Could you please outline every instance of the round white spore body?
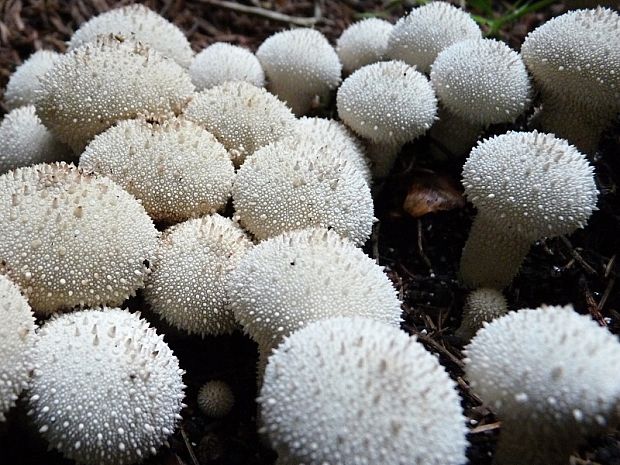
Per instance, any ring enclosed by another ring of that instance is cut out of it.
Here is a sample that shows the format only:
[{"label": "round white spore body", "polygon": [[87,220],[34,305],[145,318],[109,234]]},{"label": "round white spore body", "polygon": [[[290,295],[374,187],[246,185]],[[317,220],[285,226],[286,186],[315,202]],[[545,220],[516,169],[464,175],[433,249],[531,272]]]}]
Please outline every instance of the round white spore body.
[{"label": "round white spore body", "polygon": [[461,325],[455,334],[465,340],[471,339],[481,327],[482,328],[485,322],[489,322],[508,313],[508,307],[506,299],[500,290],[489,288],[480,288],[473,291],[467,296],[463,311],[463,316]]},{"label": "round white spore body", "polygon": [[343,71],[350,73],[366,65],[381,61],[387,58],[387,48],[389,35],[393,28],[392,24],[387,21],[377,18],[368,18],[352,24],[346,29],[343,32],[337,41],[336,51],[343,66]]},{"label": "round white spore body", "polygon": [[209,417],[216,418],[221,418],[227,415],[233,408],[235,401],[234,395],[230,387],[226,382],[218,380],[212,380],[204,384],[198,392],[197,401],[199,407],[202,412]]},{"label": "round white spore body", "polygon": [[53,51],[39,50],[30,55],[28,59],[18,66],[11,76],[5,90],[4,97],[8,109],[12,110],[22,106],[31,105],[35,103],[37,91],[40,87],[40,80],[54,65],[59,60],[62,55]]}]

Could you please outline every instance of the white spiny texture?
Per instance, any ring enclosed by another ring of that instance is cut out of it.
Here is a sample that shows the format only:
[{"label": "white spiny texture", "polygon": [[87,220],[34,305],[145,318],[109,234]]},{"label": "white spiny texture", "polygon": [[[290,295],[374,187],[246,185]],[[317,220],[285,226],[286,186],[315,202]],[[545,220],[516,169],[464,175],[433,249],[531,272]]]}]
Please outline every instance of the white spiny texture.
[{"label": "white spiny texture", "polygon": [[307,112],[316,105],[326,102],[330,91],[336,88],[341,83],[341,64],[335,51],[323,34],[316,30],[305,28],[300,28],[276,33],[266,39],[257,50],[256,54],[267,76],[269,90],[287,103],[294,113],[299,116]]},{"label": "white spiny texture", "polygon": [[193,93],[194,87],[187,72],[175,62],[162,56],[155,51],[141,44],[108,35],[76,49],[60,58],[56,64],[42,79],[35,105],[42,122],[62,141],[69,144],[76,152],[81,152],[86,144],[96,135],[120,120],[139,117],[160,122],[179,113]]},{"label": "white spiny texture", "polygon": [[237,327],[225,287],[227,277],[245,253],[252,247],[252,243],[238,225],[229,219],[216,214],[191,220],[174,226],[165,231],[159,244],[157,260],[148,279],[144,295],[151,308],[172,325],[191,334],[206,335],[218,335],[230,333]]},{"label": "white spiny texture", "polygon": [[143,287],[144,279],[154,258],[158,233],[143,207],[137,200],[108,178],[86,174],[72,165],[54,163],[16,169],[0,176],[0,273],[6,274],[21,288],[35,312],[46,314],[76,306],[119,305],[137,289]]},{"label": "white spiny texture", "polygon": [[80,158],[80,168],[109,177],[141,201],[150,216],[156,220],[174,222],[216,211],[224,207],[229,197],[234,177],[234,167],[227,151],[210,133],[198,125],[189,121],[176,119],[159,124],[151,124],[141,120],[126,120],[98,135],[86,148]]},{"label": "white spiny texture", "polygon": [[513,121],[526,110],[530,103],[531,86],[525,65],[519,54],[504,43],[493,39],[474,39],[459,42],[443,50],[432,65],[431,82],[441,103],[446,109],[468,122],[477,124],[482,127],[493,124]]},{"label": "white spiny texture", "polygon": [[235,404],[235,398],[230,386],[226,382],[219,380],[212,380],[204,384],[199,391],[197,398],[198,407],[206,416],[214,418],[221,418],[229,414]]},{"label": "white spiny texture", "polygon": [[489,288],[480,288],[473,291],[467,296],[463,311],[463,316],[460,328],[456,331],[456,335],[465,340],[471,339],[482,326],[484,322],[489,322],[507,313],[508,309],[506,299],[500,290]]},{"label": "white spiny texture", "polygon": [[27,388],[30,377],[30,372],[33,367],[33,355],[32,351],[35,341],[35,323],[31,308],[26,300],[21,294],[19,288],[4,276],[0,274],[0,319],[2,323],[0,327],[0,422],[4,421],[6,412],[13,407],[23,389]]},{"label": "white spiny texture", "polygon": [[544,306],[536,309],[524,309],[494,320],[479,331],[465,350],[466,375],[474,392],[496,413],[502,425],[495,460],[495,465],[567,465],[572,452],[585,437],[603,433],[619,421],[620,381],[617,374],[620,370],[620,345],[617,338],[587,316],[577,314],[571,306],[562,307]]},{"label": "white spiny texture", "polygon": [[344,30],[337,41],[336,50],[344,71],[349,73],[354,71],[363,66],[387,59],[387,48],[389,35],[393,28],[393,25],[387,21],[377,18],[368,18],[354,23]]},{"label": "white spiny texture", "polygon": [[35,424],[49,443],[66,457],[85,465],[125,465],[140,462],[144,457],[154,454],[173,432],[179,419],[184,395],[183,374],[176,357],[160,335],[137,315],[115,307],[75,312],[54,317],[40,329],[34,355],[36,366],[30,388],[30,404]]},{"label": "white spiny texture", "polygon": [[73,158],[73,154],[70,148],[59,142],[41,122],[35,112],[35,108],[31,104],[14,109],[6,115],[0,124],[0,174],[19,167],[42,163],[58,161],[69,158]]},{"label": "white spiny texture", "polygon": [[195,94],[184,113],[186,118],[203,126],[210,132],[224,145],[231,155],[235,164],[239,167],[244,161],[246,156],[250,155],[258,149],[285,136],[293,133],[293,127],[296,121],[294,116],[284,103],[265,90],[245,82],[227,82]]},{"label": "white spiny texture", "polygon": [[259,87],[265,86],[265,78],[263,70],[258,60],[254,54],[245,48],[221,42],[217,42],[209,46],[196,55],[188,69],[193,83],[199,91],[206,89],[231,81],[244,81]]},{"label": "white spiny texture", "polygon": [[[586,157],[566,141],[550,135],[536,132],[511,132],[489,138],[478,144],[472,151],[463,168],[463,182],[466,196],[478,210],[478,215],[475,219],[461,259],[461,277],[468,286],[501,288],[508,285],[517,272],[531,243],[541,238],[569,234],[576,229],[584,227],[589,217],[595,209],[598,192],[594,181],[593,170]],[[498,255],[497,250],[504,244],[508,249]],[[493,245],[493,236],[497,233],[497,243]]]},{"label": "white spiny texture", "polygon": [[43,75],[51,69],[61,56],[60,54],[52,51],[40,50],[33,53],[28,59],[18,66],[11,76],[5,90],[4,98],[8,109],[12,110],[19,107],[34,104],[36,97],[36,93],[40,86],[40,80]]},{"label": "white spiny texture", "polygon": [[434,1],[426,5],[414,9],[406,16],[400,19],[393,28],[389,38],[388,47],[388,54],[390,58],[403,61],[428,74],[435,59],[442,50],[459,41],[470,39],[477,39],[482,37],[481,30],[471,16],[464,11],[446,2]]},{"label": "white spiny texture", "polygon": [[279,456],[279,463],[290,465],[460,465],[466,462],[467,430],[456,386],[438,360],[417,341],[398,329],[370,319],[341,317],[316,322],[294,333],[283,342],[269,359],[259,399],[264,428]]},{"label": "white spiny texture", "polygon": [[92,18],[81,26],[72,36],[69,42],[69,51],[96,40],[98,36],[111,34],[139,42],[155,50],[160,54],[175,61],[184,68],[188,68],[194,55],[189,42],[183,32],[176,26],[155,12],[143,5],[130,5],[114,9],[98,15]]},{"label": "white spiny texture", "polygon": [[374,207],[369,187],[363,173],[349,160],[340,156],[337,147],[309,140],[303,144],[296,144],[292,141],[283,139],[260,149],[247,159],[237,173],[233,187],[233,204],[240,224],[260,240],[293,230],[308,227],[318,227],[333,228],[335,232],[359,245],[363,244],[370,235],[374,218]]}]

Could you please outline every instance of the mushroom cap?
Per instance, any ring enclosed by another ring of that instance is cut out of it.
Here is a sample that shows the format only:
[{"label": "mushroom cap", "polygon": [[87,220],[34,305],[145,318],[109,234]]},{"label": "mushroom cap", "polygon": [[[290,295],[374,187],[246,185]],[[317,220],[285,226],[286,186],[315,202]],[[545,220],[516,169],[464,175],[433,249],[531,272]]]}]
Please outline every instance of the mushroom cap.
[{"label": "mushroom cap", "polygon": [[141,201],[152,219],[168,221],[181,221],[193,216],[209,213],[223,208],[229,198],[234,176],[234,167],[226,150],[209,132],[192,122],[178,119],[158,124],[151,124],[141,120],[126,120],[98,135],[86,148],[80,158],[80,168],[109,177]]},{"label": "mushroom cap", "polygon": [[94,17],[82,24],[78,30],[74,32],[68,43],[69,52],[89,42],[93,42],[101,35],[113,35],[135,40],[155,50],[160,54],[173,60],[185,68],[189,67],[191,61],[194,55],[189,42],[182,31],[175,25],[157,13],[143,5],[129,5],[105,12]]},{"label": "mushroom cap", "polygon": [[245,253],[251,248],[252,244],[244,232],[231,220],[216,214],[195,219],[173,226],[164,232],[158,247],[158,258],[148,279],[144,294],[147,302],[152,309],[172,325],[189,333],[204,336],[230,333],[237,327],[225,287],[227,277]]},{"label": "mushroom cap", "polygon": [[292,133],[295,122],[295,117],[285,104],[264,89],[257,87],[245,82],[227,82],[195,94],[184,113],[186,118],[203,126],[217,138],[228,150],[237,166],[243,163],[246,156],[251,154],[258,149],[287,135]]},{"label": "mushroom cap", "polygon": [[254,54],[245,48],[221,42],[217,42],[207,47],[195,56],[189,68],[189,73],[193,83],[199,91],[206,89],[231,81],[244,81],[261,88],[265,83],[265,78],[263,70],[258,60]]},{"label": "mushroom cap", "polygon": [[508,307],[506,299],[500,290],[489,288],[480,288],[473,291],[467,296],[463,311],[463,318],[461,326],[456,332],[457,336],[466,339],[471,339],[482,326],[484,322],[489,322],[497,318],[502,316],[508,312]]},{"label": "mushroom cap", "polygon": [[28,59],[18,66],[11,76],[5,90],[4,98],[8,109],[12,110],[19,107],[27,105],[31,105],[35,103],[37,89],[40,88],[40,78],[47,73],[61,57],[62,55],[53,51],[39,50],[30,55]]},{"label": "mushroom cap", "polygon": [[22,296],[18,287],[6,277],[0,274],[0,317],[2,321],[0,328],[0,422],[5,420],[4,414],[14,405],[22,390],[27,388],[30,372],[33,367],[33,355],[32,351],[35,341],[35,321],[30,307],[26,299]]},{"label": "mushroom cap", "polygon": [[71,149],[58,141],[42,123],[36,114],[34,106],[28,105],[13,109],[0,123],[0,174],[22,166],[58,161],[64,158],[72,158]]},{"label": "mushroom cap", "polygon": [[236,319],[243,325],[245,331],[264,349],[275,347],[284,337],[317,320],[342,315],[357,315],[369,317],[397,328],[401,321],[401,307],[393,285],[380,266],[348,240],[340,237],[334,231],[318,228],[309,228],[279,235],[258,244],[242,258],[228,280],[227,287]]},{"label": "mushroom cap", "polygon": [[388,54],[390,58],[403,61],[418,68],[422,72],[429,73],[433,63],[440,52],[454,43],[464,40],[481,38],[482,34],[480,28],[468,13],[446,2],[434,1],[425,5],[412,9],[408,15],[400,19],[393,28],[389,37],[388,48]]},{"label": "mushroom cap", "polygon": [[0,176],[0,271],[21,287],[34,311],[45,314],[76,306],[118,305],[142,286],[155,254],[158,233],[143,207],[138,201],[108,178],[85,174],[74,166],[56,162],[17,169]]},{"label": "mushroom cap", "polygon": [[75,312],[54,317],[40,329],[34,355],[36,366],[30,388],[30,402],[35,423],[45,438],[66,457],[86,465],[111,465],[135,463],[156,452],[174,430],[179,419],[184,395],[183,374],[176,357],[160,335],[140,316],[117,308],[105,308]]},{"label": "mushroom cap", "polygon": [[337,147],[311,141],[302,145],[286,140],[280,140],[262,148],[249,157],[238,171],[233,186],[233,204],[240,224],[260,240],[293,230],[312,226],[329,228],[358,244],[363,244],[370,235],[374,218],[373,202],[370,190],[363,173],[352,163],[338,154]]},{"label": "mushroom cap", "polygon": [[230,387],[226,382],[219,380],[211,380],[204,384],[198,392],[197,401],[200,410],[207,416],[215,418],[221,418],[225,416],[231,411],[235,401],[234,395]]},{"label": "mushroom cap", "polygon": [[455,385],[437,359],[413,338],[398,329],[370,319],[341,317],[318,321],[294,333],[283,342],[270,358],[259,399],[264,427],[280,457],[281,463],[303,463],[309,465],[320,465],[328,463],[367,465],[375,464],[390,465],[422,464],[435,465],[459,465],[466,462],[465,453],[467,446],[465,419]]},{"label": "mushroom cap", "polygon": [[164,121],[180,111],[192,94],[194,87],[187,72],[173,61],[163,57],[153,50],[137,43],[108,36],[87,44],[63,56],[43,78],[35,106],[42,121],[60,140],[71,145],[78,153],[96,135],[120,120],[140,117],[155,121]]},{"label": "mushroom cap", "polygon": [[326,99],[330,91],[338,87],[341,81],[341,64],[335,51],[323,34],[316,30],[307,28],[300,28],[276,33],[266,39],[257,50],[256,55],[262,66],[268,79],[268,87],[270,91],[287,103],[296,115],[302,115],[312,108],[317,97],[322,101]]},{"label": "mushroom cap", "polygon": [[502,42],[490,39],[475,39],[458,42],[443,50],[437,57],[432,66],[431,81],[441,103],[451,112],[467,121],[484,126],[491,124],[513,121],[526,110],[530,103],[531,86],[526,68],[519,54]]},{"label": "mushroom cap", "polygon": [[337,98],[338,114],[342,121],[359,135],[378,143],[404,143],[412,140],[426,132],[434,122],[437,111],[437,98],[427,78],[412,67],[400,61],[389,61],[376,63],[362,67],[349,76],[338,89]]},{"label": "mushroom cap", "polygon": [[505,134],[489,138],[479,143],[471,152],[463,168],[463,182],[466,196],[480,210],[484,210],[487,217],[494,215],[498,223],[513,229],[513,233],[534,241],[542,237],[566,234],[584,226],[596,206],[598,192],[594,181],[593,168],[584,155],[566,141],[549,134],[511,131]]},{"label": "mushroom cap", "polygon": [[352,72],[363,66],[377,62],[386,59],[388,40],[393,25],[387,21],[377,18],[368,18],[354,23],[345,29],[337,41],[336,51],[345,72]]}]

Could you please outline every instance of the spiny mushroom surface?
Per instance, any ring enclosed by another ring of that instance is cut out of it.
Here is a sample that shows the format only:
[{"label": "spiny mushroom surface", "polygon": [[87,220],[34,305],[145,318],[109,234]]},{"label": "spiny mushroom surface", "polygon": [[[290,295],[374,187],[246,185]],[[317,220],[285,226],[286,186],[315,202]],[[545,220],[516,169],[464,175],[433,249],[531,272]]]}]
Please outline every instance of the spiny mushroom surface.
[{"label": "spiny mushroom surface", "polygon": [[598,192],[594,181],[593,170],[586,157],[566,141],[550,135],[536,132],[511,132],[484,140],[473,149],[463,168],[463,182],[466,196],[478,210],[470,235],[465,245],[461,259],[461,276],[465,284],[475,287],[501,288],[508,285],[517,272],[532,242],[541,238],[569,234],[578,228],[583,228],[595,208]]},{"label": "spiny mushroom surface", "polygon": [[619,422],[620,381],[617,375],[620,369],[620,345],[616,337],[600,326],[589,317],[577,314],[571,306],[562,307],[544,306],[536,309],[523,309],[495,320],[479,331],[466,349],[466,375],[474,391],[497,415],[501,421],[500,437],[494,463],[498,465],[568,465],[571,452],[585,437],[602,433]]},{"label": "spiny mushroom surface", "polygon": [[98,36],[111,34],[139,42],[155,50],[160,54],[173,60],[185,68],[189,67],[194,54],[184,33],[176,26],[155,12],[143,5],[130,5],[114,9],[98,15],[81,25],[79,29],[73,34],[68,44],[70,51],[90,42],[94,42]]},{"label": "spiny mushroom surface", "polygon": [[155,51],[141,44],[111,36],[107,36],[78,48],[60,58],[56,64],[42,79],[35,105],[42,122],[62,141],[68,144],[77,152],[81,152],[86,144],[96,135],[120,120],[139,117],[160,122],[179,113],[195,89],[187,72],[175,62],[162,56]]},{"label": "spiny mushroom surface", "polygon": [[261,88],[265,83],[265,78],[263,70],[258,60],[254,54],[245,48],[221,42],[217,42],[209,46],[196,55],[189,68],[189,73],[194,84],[199,91],[206,89],[231,81],[244,81]]},{"label": "spiny mushroom surface", "polygon": [[221,418],[227,415],[233,408],[235,401],[234,395],[230,387],[226,382],[219,380],[212,380],[204,384],[198,392],[197,401],[199,407],[202,412],[209,417],[216,418]]},{"label": "spiny mushroom surface", "polygon": [[393,28],[389,38],[388,47],[388,54],[390,58],[403,61],[418,68],[422,72],[429,73],[433,63],[440,52],[454,43],[464,40],[481,38],[482,34],[480,28],[468,13],[446,2],[435,1],[414,9],[406,16],[400,19]]},{"label": "spiny mushroom surface", "polygon": [[9,276],[23,291],[34,311],[44,314],[77,306],[118,305],[140,288],[154,258],[158,233],[143,207],[137,200],[108,178],[85,174],[73,165],[54,163],[16,169],[0,176],[0,272]]},{"label": "spiny mushroom surface", "polygon": [[217,138],[231,154],[235,165],[239,166],[243,163],[246,157],[262,147],[292,133],[295,122],[295,117],[285,104],[264,89],[257,87],[245,82],[227,82],[195,94],[184,113],[186,118],[203,126]]},{"label": "spiny mushroom surface", "polygon": [[188,218],[216,211],[224,207],[229,197],[234,177],[234,167],[227,151],[209,132],[193,122],[176,119],[159,124],[151,124],[141,120],[126,120],[98,135],[86,148],[80,158],[80,167],[86,171],[108,176],[141,201],[152,218],[165,221],[182,221]]},{"label": "spiny mushroom surface", "polygon": [[326,101],[330,91],[336,88],[341,83],[341,64],[335,51],[323,34],[316,30],[305,28],[300,28],[276,33],[266,39],[257,50],[256,54],[267,76],[269,90],[286,102],[297,116],[303,115],[315,106]]},{"label": "spiny mushroom surface", "polygon": [[174,226],[165,231],[159,244],[157,261],[148,279],[145,291],[145,299],[152,309],[174,326],[190,333],[204,336],[230,333],[237,327],[225,287],[226,279],[241,258],[252,246],[245,233],[233,221],[216,214],[191,220]]},{"label": "spiny mushroom surface", "polygon": [[0,326],[0,422],[6,421],[5,415],[8,410],[13,407],[23,389],[27,388],[33,366],[33,347],[35,343],[35,323],[31,308],[26,300],[21,294],[19,288],[6,277],[0,274],[0,318],[3,322]]},{"label": "spiny mushroom surface", "polygon": [[29,57],[28,59],[18,66],[11,76],[5,90],[4,98],[8,109],[11,110],[22,106],[31,105],[35,103],[37,89],[39,89],[41,77],[52,68],[62,55],[52,51],[42,50],[38,50]]},{"label": "spiny mushroom surface", "polygon": [[463,311],[463,317],[461,325],[455,334],[465,340],[471,339],[479,329],[483,327],[484,322],[489,322],[497,318],[502,316],[508,312],[508,306],[505,298],[501,291],[490,288],[481,288],[473,291],[467,296]]},{"label": "spiny mushroom surface", "polygon": [[368,18],[352,24],[346,29],[343,32],[337,41],[336,50],[344,71],[349,73],[354,71],[363,66],[384,60],[387,56],[387,48],[389,35],[393,28],[393,25],[387,21],[377,18]]},{"label": "spiny mushroom surface", "polygon": [[0,174],[19,167],[42,163],[58,161],[72,157],[71,149],[58,141],[42,123],[35,112],[35,108],[31,105],[27,105],[15,109],[6,115],[0,124]]},{"label": "spiny mushroom surface", "polygon": [[346,464],[369,465],[460,465],[466,462],[465,450],[467,446],[465,421],[455,384],[435,357],[413,338],[398,329],[373,320],[356,317],[352,318],[334,318],[316,322],[294,333],[283,342],[269,359],[259,399],[264,429],[280,457],[278,463],[301,465]]},{"label": "spiny mushroom surface", "polygon": [[54,317],[40,329],[34,355],[36,366],[30,388],[31,413],[40,433],[64,456],[84,465],[125,465],[140,462],[145,457],[156,453],[158,449],[174,431],[180,416],[184,394],[183,373],[176,357],[160,335],[137,315],[114,307],[92,310],[86,310]]}]

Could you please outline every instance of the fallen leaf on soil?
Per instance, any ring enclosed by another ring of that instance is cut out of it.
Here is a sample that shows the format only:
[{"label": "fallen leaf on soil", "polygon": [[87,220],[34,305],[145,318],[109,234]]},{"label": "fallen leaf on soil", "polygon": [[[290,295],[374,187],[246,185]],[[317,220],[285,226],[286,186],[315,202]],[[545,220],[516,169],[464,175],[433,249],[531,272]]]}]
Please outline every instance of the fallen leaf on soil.
[{"label": "fallen leaf on soil", "polygon": [[449,210],[457,208],[461,208],[466,204],[459,187],[452,179],[445,175],[437,174],[430,170],[417,170],[411,179],[407,195],[403,203],[403,208],[407,213],[416,218],[432,212]]}]

